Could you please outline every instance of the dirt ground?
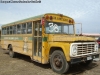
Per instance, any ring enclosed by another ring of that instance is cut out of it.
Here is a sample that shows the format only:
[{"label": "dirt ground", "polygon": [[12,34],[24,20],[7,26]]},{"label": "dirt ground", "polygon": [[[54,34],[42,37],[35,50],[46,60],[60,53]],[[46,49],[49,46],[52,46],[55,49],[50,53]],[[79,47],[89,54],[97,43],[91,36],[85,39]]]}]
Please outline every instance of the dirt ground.
[{"label": "dirt ground", "polygon": [[[7,49],[6,51],[1,49],[0,47],[0,75],[61,75],[59,74],[58,74],[52,71],[51,66],[50,68],[50,64],[44,65],[40,64],[36,62],[32,62],[30,58],[30,57],[22,55],[19,55],[15,58],[13,58],[9,57]],[[72,65],[69,70],[66,74],[61,74],[64,75],[100,75],[100,61],[96,62],[95,61],[88,67],[83,67],[78,64]]]}]

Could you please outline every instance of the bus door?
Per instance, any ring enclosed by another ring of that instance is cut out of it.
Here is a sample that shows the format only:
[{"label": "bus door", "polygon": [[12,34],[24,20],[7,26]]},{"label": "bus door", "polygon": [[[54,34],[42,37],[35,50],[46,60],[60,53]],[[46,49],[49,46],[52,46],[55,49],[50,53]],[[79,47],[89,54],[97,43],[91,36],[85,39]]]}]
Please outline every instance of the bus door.
[{"label": "bus door", "polygon": [[42,27],[40,19],[39,21],[35,21],[33,24],[33,59],[38,62],[43,62],[41,61],[42,59]]}]

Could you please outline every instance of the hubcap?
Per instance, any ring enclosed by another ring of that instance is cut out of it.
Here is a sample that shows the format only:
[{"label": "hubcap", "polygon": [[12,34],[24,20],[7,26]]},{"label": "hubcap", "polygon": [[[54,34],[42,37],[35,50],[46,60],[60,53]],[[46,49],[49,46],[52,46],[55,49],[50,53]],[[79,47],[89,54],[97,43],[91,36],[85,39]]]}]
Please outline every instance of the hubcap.
[{"label": "hubcap", "polygon": [[60,55],[57,55],[55,56],[53,62],[54,60],[54,66],[59,69],[62,67],[62,60]]}]

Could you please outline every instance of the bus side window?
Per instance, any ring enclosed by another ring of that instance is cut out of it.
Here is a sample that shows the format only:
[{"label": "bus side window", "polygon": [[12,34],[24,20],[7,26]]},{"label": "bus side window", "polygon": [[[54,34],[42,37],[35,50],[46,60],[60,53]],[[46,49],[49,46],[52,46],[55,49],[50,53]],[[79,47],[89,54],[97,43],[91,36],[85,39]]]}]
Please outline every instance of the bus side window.
[{"label": "bus side window", "polygon": [[12,32],[13,30],[13,34],[16,34],[16,25],[14,25],[13,28]]},{"label": "bus side window", "polygon": [[21,32],[21,25],[19,23],[17,26],[17,34],[20,34]]},{"label": "bus side window", "polygon": [[25,23],[23,24],[22,25],[22,34],[26,34],[26,23]]},{"label": "bus side window", "polygon": [[32,22],[28,22],[27,25],[27,34],[31,34],[32,32]]},{"label": "bus side window", "polygon": [[5,27],[3,28],[2,29],[2,35],[6,35],[7,31],[6,33],[6,27]]},{"label": "bus side window", "polygon": [[7,28],[5,26],[4,31],[4,35],[8,34],[7,33]]},{"label": "bus side window", "polygon": [[9,34],[12,34],[12,26],[10,26],[9,29]]},{"label": "bus side window", "polygon": [[9,27],[7,27],[7,36],[9,33]]},{"label": "bus side window", "polygon": [[4,28],[2,28],[2,35],[4,35]]}]

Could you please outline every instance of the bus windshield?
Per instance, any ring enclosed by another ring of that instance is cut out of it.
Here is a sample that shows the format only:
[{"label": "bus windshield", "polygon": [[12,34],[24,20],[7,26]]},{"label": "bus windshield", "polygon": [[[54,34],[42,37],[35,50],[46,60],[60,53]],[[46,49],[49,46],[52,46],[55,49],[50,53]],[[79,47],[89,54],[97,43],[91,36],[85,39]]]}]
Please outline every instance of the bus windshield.
[{"label": "bus windshield", "polygon": [[61,23],[57,22],[53,22],[47,21],[46,24],[46,33],[55,34],[74,34],[74,25]]}]

